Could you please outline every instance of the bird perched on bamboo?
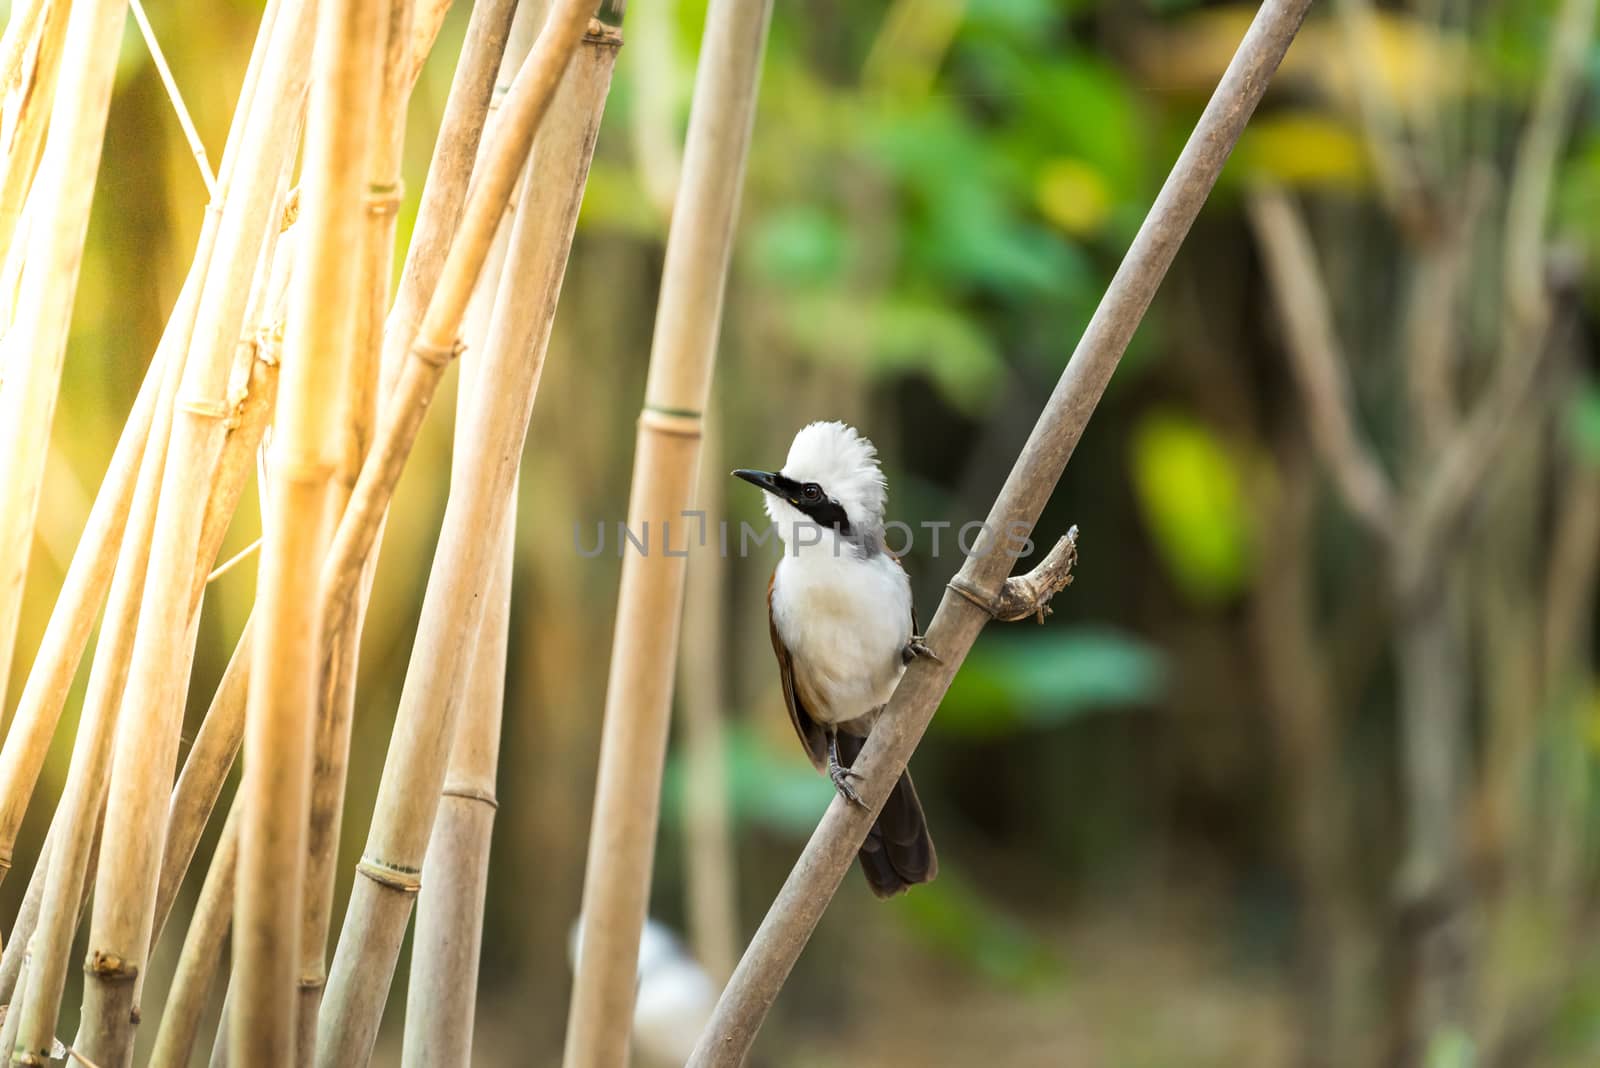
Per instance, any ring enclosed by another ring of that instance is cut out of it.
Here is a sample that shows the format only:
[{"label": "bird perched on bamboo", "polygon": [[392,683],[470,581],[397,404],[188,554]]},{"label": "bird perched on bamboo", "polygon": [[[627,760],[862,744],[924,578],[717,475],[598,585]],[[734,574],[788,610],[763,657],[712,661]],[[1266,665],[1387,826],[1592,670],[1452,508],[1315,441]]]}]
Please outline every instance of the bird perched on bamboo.
[{"label": "bird perched on bamboo", "polygon": [[[768,597],[771,636],[789,715],[811,761],[849,802],[863,804],[852,781],[860,776],[850,767],[912,658],[933,655],[916,632],[909,577],[884,544],[886,485],[873,444],[843,422],[815,422],[797,432],[781,471],[737,470],[732,474],[764,490],[764,506],[786,548],[769,584]],[[877,897],[888,897],[936,877],[937,858],[909,772],[903,772],[858,853],[864,874]]]}]

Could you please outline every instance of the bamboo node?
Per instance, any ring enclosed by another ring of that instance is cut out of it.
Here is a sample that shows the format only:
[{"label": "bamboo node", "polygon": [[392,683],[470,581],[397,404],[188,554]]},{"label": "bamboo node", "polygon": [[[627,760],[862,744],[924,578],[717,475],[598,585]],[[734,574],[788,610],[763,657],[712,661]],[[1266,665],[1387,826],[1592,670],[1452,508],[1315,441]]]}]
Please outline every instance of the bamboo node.
[{"label": "bamboo node", "polygon": [[282,348],[284,324],[282,320],[259,327],[254,342],[256,360],[268,366],[277,366],[280,362],[279,354]]},{"label": "bamboo node", "polygon": [[496,797],[492,792],[479,788],[467,785],[446,784],[442,791],[442,796],[455,797],[473,801],[477,801],[487,805],[492,809],[498,809],[498,802]]},{"label": "bamboo node", "polygon": [[1039,564],[1026,574],[1007,578],[999,592],[992,594],[980,589],[959,573],[947,584],[947,588],[958,594],[997,620],[1009,622],[1032,616],[1041,624],[1052,611],[1048,603],[1058,593],[1072,583],[1077,557],[1078,528],[1074,525],[1056,544]]},{"label": "bamboo node", "polygon": [[215,419],[223,422],[225,426],[231,425],[234,408],[225,401],[202,398],[190,397],[179,401],[179,408],[199,418]]},{"label": "bamboo node", "polygon": [[397,214],[404,197],[404,183],[398,180],[394,182],[368,184],[365,201],[368,214],[375,216],[387,216]]},{"label": "bamboo node", "polygon": [[436,345],[423,341],[420,337],[412,344],[411,351],[413,356],[432,367],[442,368],[464,351],[466,346],[458,339],[445,346]]},{"label": "bamboo node", "polygon": [[99,951],[92,951],[84,963],[84,973],[109,981],[118,982],[130,982],[136,980],[139,974],[138,965],[118,955]]},{"label": "bamboo node", "polygon": [[639,426],[665,435],[695,439],[702,437],[703,433],[702,413],[688,409],[665,408],[647,404],[642,410],[639,419]]},{"label": "bamboo node", "polygon": [[623,39],[620,27],[611,25],[591,17],[583,41],[588,44],[617,48],[621,46]]},{"label": "bamboo node", "polygon": [[382,861],[363,856],[356,868],[357,872],[366,876],[379,884],[405,894],[414,894],[420,892],[420,870],[406,867],[391,865]]}]

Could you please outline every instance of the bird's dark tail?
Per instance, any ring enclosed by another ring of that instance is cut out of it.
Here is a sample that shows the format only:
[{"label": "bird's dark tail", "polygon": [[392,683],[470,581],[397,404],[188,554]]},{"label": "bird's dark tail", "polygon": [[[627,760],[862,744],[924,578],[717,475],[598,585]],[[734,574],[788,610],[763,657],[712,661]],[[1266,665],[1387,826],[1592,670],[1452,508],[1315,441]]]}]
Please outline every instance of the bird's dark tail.
[{"label": "bird's dark tail", "polygon": [[[862,870],[875,896],[889,898],[916,885],[934,880],[938,871],[936,852],[927,827],[925,816],[908,770],[902,773],[858,853]],[[840,732],[837,739],[840,760],[848,767],[853,764],[865,740]]]}]

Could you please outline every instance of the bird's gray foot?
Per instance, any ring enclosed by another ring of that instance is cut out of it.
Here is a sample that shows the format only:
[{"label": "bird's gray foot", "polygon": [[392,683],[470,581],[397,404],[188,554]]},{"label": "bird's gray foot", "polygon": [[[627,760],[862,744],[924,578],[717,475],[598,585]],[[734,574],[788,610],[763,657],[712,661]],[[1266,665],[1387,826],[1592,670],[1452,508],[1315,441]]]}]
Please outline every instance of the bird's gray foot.
[{"label": "bird's gray foot", "polygon": [[850,781],[862,778],[859,773],[841,763],[838,757],[836,735],[830,732],[828,740],[828,753],[827,772],[838,794],[848,802],[863,808],[867,807]]},{"label": "bird's gray foot", "polygon": [[942,659],[926,645],[922,636],[914,634],[902,651],[902,659],[904,664],[910,664],[912,660],[919,658],[925,658],[937,663],[942,663]]}]

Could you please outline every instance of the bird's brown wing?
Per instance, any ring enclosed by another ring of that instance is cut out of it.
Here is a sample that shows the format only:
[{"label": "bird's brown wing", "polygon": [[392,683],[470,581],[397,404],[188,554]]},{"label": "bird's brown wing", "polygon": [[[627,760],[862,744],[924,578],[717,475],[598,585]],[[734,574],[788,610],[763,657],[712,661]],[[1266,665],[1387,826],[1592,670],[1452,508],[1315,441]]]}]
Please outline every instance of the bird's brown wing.
[{"label": "bird's brown wing", "polygon": [[776,572],[769,584],[768,596],[770,637],[779,667],[783,696],[792,722],[809,758],[819,771],[827,769],[827,742],[824,730],[808,713],[796,689],[792,658],[779,633],[772,610],[772,595]]}]

